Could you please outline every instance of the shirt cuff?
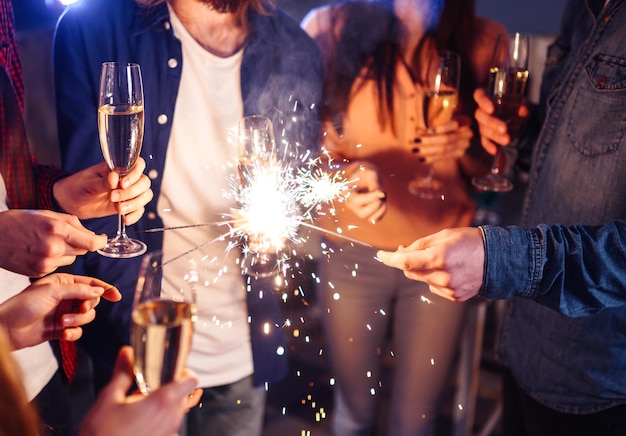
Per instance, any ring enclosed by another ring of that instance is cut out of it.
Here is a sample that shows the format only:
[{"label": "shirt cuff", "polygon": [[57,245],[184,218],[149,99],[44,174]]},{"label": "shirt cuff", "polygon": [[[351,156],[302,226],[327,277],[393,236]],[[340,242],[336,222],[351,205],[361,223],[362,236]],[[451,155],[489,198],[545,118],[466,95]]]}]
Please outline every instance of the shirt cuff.
[{"label": "shirt cuff", "polygon": [[483,286],[479,294],[485,298],[496,299],[504,299],[516,296],[527,298],[533,298],[541,276],[542,252],[541,234],[539,230],[513,226],[506,227],[488,226],[480,226],[483,232],[485,248],[485,261]]}]

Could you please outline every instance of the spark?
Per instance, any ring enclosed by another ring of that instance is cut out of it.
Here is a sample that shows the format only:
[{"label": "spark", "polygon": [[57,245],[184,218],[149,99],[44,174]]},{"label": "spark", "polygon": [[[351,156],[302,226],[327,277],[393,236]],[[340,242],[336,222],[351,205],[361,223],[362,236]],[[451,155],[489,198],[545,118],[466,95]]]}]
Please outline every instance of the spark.
[{"label": "spark", "polygon": [[330,171],[322,165],[322,157],[312,157],[308,149],[302,156],[285,152],[280,159],[276,157],[248,160],[239,164],[239,175],[233,175],[229,181],[229,191],[224,193],[227,198],[234,199],[238,206],[231,210],[230,219],[225,221],[230,227],[230,237],[239,242],[243,255],[242,268],[246,274],[250,268],[254,271],[266,269],[285,271],[291,258],[297,253],[297,249],[289,250],[288,247],[301,245],[307,240],[301,233],[302,227],[340,236],[354,243],[364,243],[324,229],[315,224],[316,213],[323,204],[344,201],[344,196],[350,189],[351,181],[345,179],[339,171]]}]

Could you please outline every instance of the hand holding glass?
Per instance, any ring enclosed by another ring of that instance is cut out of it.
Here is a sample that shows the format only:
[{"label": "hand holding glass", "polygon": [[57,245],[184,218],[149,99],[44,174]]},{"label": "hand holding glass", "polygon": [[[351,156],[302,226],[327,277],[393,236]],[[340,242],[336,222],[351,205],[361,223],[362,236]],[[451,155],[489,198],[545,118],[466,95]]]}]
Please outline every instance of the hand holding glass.
[{"label": "hand holding glass", "polygon": [[162,265],[161,252],[149,253],[143,260],[136,288],[132,314],[131,341],[135,356],[134,371],[137,384],[142,393],[147,394],[172,381],[180,378],[185,367],[191,344],[195,321],[197,317],[196,298],[194,284],[198,276],[194,261],[190,261],[188,274],[189,288],[181,290],[166,289],[163,284],[167,266]]},{"label": "hand holding glass", "polygon": [[[507,38],[500,38],[495,48],[493,58],[493,65],[490,71],[488,89],[489,96],[494,104],[494,111],[493,115],[505,122],[508,126],[509,135],[513,138],[519,133],[520,121],[518,113],[523,100],[529,74],[528,69],[529,41],[528,36],[516,32]],[[487,175],[474,177],[472,181],[473,185],[480,190],[484,191],[507,192],[513,188],[513,183],[503,175],[500,166],[502,150],[502,146],[497,144],[498,148],[490,171]]]},{"label": "hand holding glass", "polygon": [[[107,62],[102,65],[98,107],[98,127],[101,147],[104,158],[110,169],[123,177],[134,167],[140,154],[142,144],[144,127],[144,113],[142,79],[139,64]],[[118,218],[118,229],[115,237],[109,239],[106,246],[97,252],[104,256],[118,258],[128,258],[142,255],[148,249],[143,242],[129,238],[126,234],[123,214],[119,213]]]},{"label": "hand holding glass", "polygon": [[[238,134],[239,148],[239,175],[242,188],[249,190],[249,195],[260,198],[268,194],[267,192],[255,192],[263,187],[263,178],[270,178],[275,177],[274,171],[277,163],[277,153],[273,125],[269,118],[258,115],[245,116],[240,122]],[[277,261],[276,250],[280,248],[276,246],[276,241],[262,233],[262,229],[247,228],[243,231],[247,234],[246,246],[247,250],[242,261],[242,269],[245,274],[256,277],[267,277],[273,275],[276,269]]]},{"label": "hand holding glass", "polygon": [[[425,78],[423,106],[424,122],[427,130],[450,121],[458,104],[460,80],[460,58],[456,53],[449,51],[443,51],[430,58]],[[432,165],[428,164],[426,176],[416,178],[409,183],[409,190],[412,194],[424,199],[444,198],[444,191],[442,183],[434,177]]]}]

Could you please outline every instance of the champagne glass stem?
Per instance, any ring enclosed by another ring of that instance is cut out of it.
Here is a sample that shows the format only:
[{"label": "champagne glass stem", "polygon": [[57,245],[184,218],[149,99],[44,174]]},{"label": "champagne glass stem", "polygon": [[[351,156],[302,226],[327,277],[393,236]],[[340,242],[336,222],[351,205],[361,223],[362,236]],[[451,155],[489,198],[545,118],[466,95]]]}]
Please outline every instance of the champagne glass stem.
[{"label": "champagne glass stem", "polygon": [[490,172],[494,175],[500,175],[501,172],[500,163],[502,155],[502,146],[498,144],[497,145],[497,150],[495,155],[494,156]]},{"label": "champagne glass stem", "polygon": [[117,237],[120,238],[126,239],[127,238],[125,224],[124,220],[124,216],[122,213],[118,213],[118,226]]},{"label": "champagne glass stem", "polygon": [[422,177],[423,183],[428,186],[430,186],[431,185],[433,180],[434,172],[432,165],[428,165],[426,174]]},{"label": "champagne glass stem", "polygon": [[502,146],[497,145],[497,151],[494,156],[490,172],[484,176],[476,176],[472,178],[472,184],[477,188],[482,191],[509,192],[513,187],[513,183],[502,175],[502,169],[500,166],[501,159],[503,155],[503,151]]}]

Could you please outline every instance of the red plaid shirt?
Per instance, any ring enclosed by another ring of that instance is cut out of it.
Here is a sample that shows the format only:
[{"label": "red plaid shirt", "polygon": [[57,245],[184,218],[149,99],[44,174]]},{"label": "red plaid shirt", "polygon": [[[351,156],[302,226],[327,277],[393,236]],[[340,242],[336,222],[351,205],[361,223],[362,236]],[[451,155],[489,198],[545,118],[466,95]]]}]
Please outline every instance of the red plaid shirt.
[{"label": "red plaid shirt", "polygon": [[2,68],[0,72],[1,92],[0,123],[0,171],[7,187],[8,207],[14,209],[23,208],[54,209],[52,190],[54,182],[68,174],[52,166],[38,164],[30,153],[23,124],[24,96],[23,80],[20,61],[15,36],[13,10],[9,0],[0,0],[0,64]]},{"label": "red plaid shirt", "polygon": [[[15,36],[13,10],[9,0],[0,0],[0,72],[0,170],[7,189],[7,206],[12,209],[53,209],[54,204],[52,190],[53,183],[67,174],[54,166],[39,165],[31,155],[28,144],[23,120],[24,100],[23,80]],[[72,342],[59,341],[63,370],[70,382],[75,374],[76,354],[76,345]]]}]

